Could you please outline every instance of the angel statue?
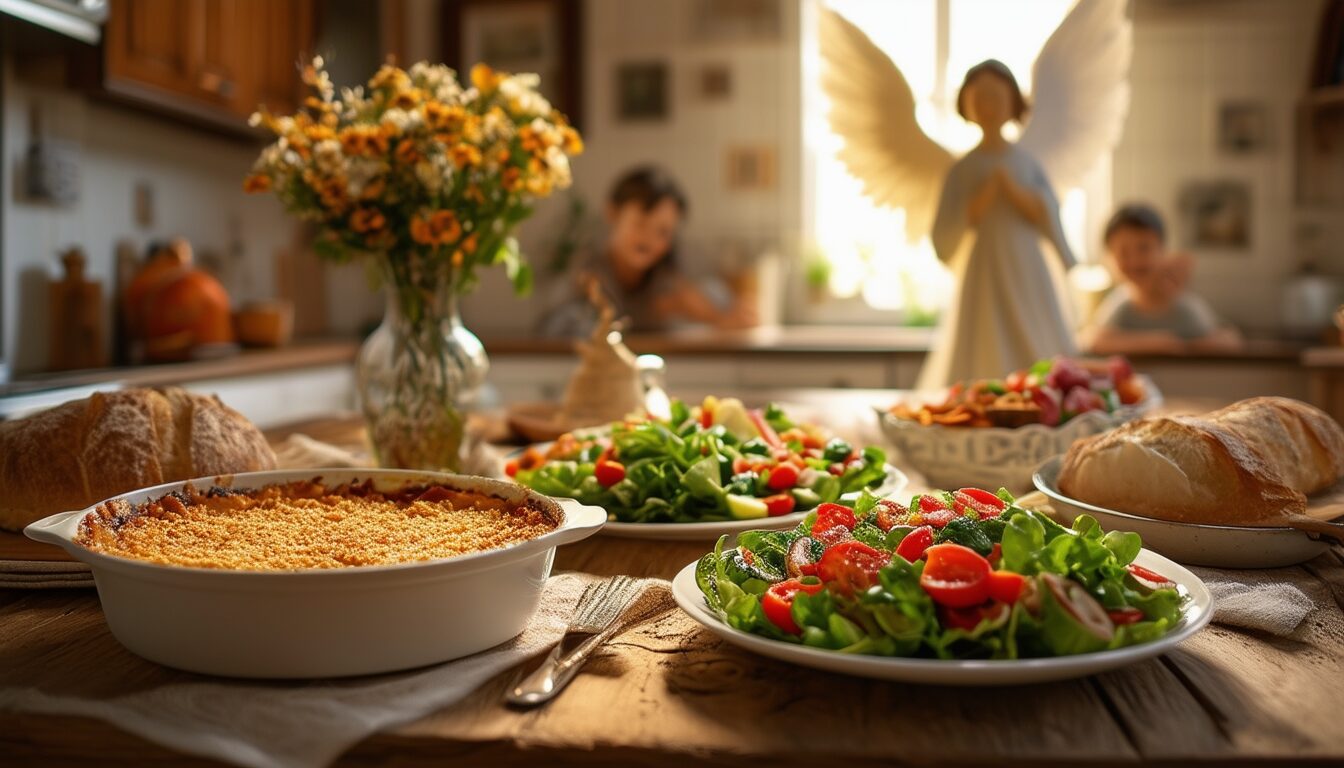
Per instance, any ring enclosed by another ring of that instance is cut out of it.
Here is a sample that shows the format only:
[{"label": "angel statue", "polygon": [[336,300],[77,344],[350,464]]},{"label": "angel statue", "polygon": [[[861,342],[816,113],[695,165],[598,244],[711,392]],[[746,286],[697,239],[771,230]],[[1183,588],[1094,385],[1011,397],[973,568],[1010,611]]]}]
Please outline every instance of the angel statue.
[{"label": "angel statue", "polygon": [[[894,63],[857,27],[830,9],[821,10],[820,45],[825,67],[822,84],[833,106],[828,117],[833,130],[845,141],[839,157],[875,202],[906,211],[906,237],[913,243],[928,234],[938,258],[954,272],[957,286],[954,302],[920,376],[919,388],[939,388],[963,379],[1000,376],[1044,357],[1073,352],[1075,345],[1063,302],[1062,274],[1076,263],[1063,234],[1052,180],[1066,188],[1077,183],[1119,139],[1128,103],[1127,73],[1131,54],[1131,29],[1125,13],[1127,0],[1085,0],[1078,2],[1040,51],[1032,71],[1033,101],[1031,111],[1011,71],[1002,63],[990,58],[967,71],[955,104],[959,115],[981,128],[982,141],[959,160],[923,132],[916,121],[914,93]],[[1025,124],[1016,145],[1001,131],[1010,120]],[[1051,243],[1059,266],[1049,263],[1042,250],[1041,240]],[[942,185],[937,199],[930,193]]]}]

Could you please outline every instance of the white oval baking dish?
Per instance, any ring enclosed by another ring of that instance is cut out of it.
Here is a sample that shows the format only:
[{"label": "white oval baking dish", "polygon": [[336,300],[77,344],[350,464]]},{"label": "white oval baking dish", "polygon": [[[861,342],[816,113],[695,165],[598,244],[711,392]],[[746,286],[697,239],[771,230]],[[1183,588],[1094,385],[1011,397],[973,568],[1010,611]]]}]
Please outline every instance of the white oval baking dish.
[{"label": "white oval baking dish", "polygon": [[54,515],[26,526],[26,536],[56,545],[91,567],[106,620],[114,636],[132,652],[164,665],[199,673],[252,678],[310,678],[373,674],[422,666],[462,657],[504,642],[521,632],[538,605],[543,585],[550,573],[556,547],[589,537],[603,525],[607,514],[599,508],[554,500],[509,482],[440,473],[401,470],[311,469],[246,473],[164,484],[113,497],[135,504],[160,497],[185,485],[245,488],[317,478],[332,484],[372,479],[377,489],[388,490],[410,484],[433,483],[517,501],[527,498],[555,512],[562,522],[553,532],[505,548],[446,559],[381,566],[285,571],[242,571],[166,565],[97,553],[74,541],[81,519],[96,507]]}]

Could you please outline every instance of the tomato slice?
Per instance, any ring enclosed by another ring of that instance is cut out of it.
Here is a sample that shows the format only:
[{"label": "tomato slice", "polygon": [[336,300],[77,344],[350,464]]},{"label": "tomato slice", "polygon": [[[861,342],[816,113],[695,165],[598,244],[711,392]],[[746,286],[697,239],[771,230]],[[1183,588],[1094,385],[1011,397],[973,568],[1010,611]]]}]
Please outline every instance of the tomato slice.
[{"label": "tomato slice", "polygon": [[[918,504],[918,512],[921,524],[931,525],[936,528],[943,528],[959,515],[947,505],[941,497],[929,495],[921,495],[916,497]],[[916,504],[912,502],[912,508]]]},{"label": "tomato slice", "polygon": [[801,630],[791,616],[791,608],[797,593],[802,592],[811,595],[820,591],[824,585],[818,581],[807,583],[795,578],[775,583],[769,587],[761,599],[761,605],[766,618],[783,631],[795,635],[801,634]]},{"label": "tomato slice", "polygon": [[895,553],[911,563],[920,559],[928,548],[933,545],[935,539],[932,526],[925,525],[917,528],[906,535],[897,546]]},{"label": "tomato slice", "polygon": [[877,583],[879,570],[892,562],[890,555],[862,542],[851,540],[836,544],[826,549],[817,565],[817,575],[822,581],[835,587],[839,592],[851,595],[865,590]]},{"label": "tomato slice", "polygon": [[857,524],[857,520],[852,510],[842,505],[831,503],[823,503],[817,509],[817,517],[811,531],[814,538],[821,538],[825,532],[836,527],[842,527],[851,533]]},{"label": "tomato slice", "polygon": [[888,499],[882,499],[877,502],[875,508],[875,523],[884,531],[890,531],[894,526],[905,524],[909,516],[909,509],[896,501]]},{"label": "tomato slice", "polygon": [[504,470],[506,476],[515,478],[520,468],[518,459],[511,459],[505,463]]},{"label": "tomato slice", "polygon": [[777,466],[771,471],[767,480],[767,486],[773,490],[782,491],[794,487],[797,483],[800,474],[798,468],[792,464],[785,463]]},{"label": "tomato slice", "polygon": [[1026,578],[1022,575],[1011,571],[993,570],[988,577],[988,590],[991,598],[998,601],[1009,604],[1014,604],[1020,599],[1025,587]]},{"label": "tomato slice", "polygon": [[600,484],[604,487],[609,487],[614,485],[624,479],[626,473],[624,465],[619,462],[612,460],[604,460],[596,463],[594,471],[594,475]]},{"label": "tomato slice", "polygon": [[999,516],[1006,507],[1005,502],[994,494],[978,488],[963,488],[953,493],[956,510],[964,515],[967,510],[974,511],[980,519],[985,519]]},{"label": "tomato slice", "polygon": [[792,513],[795,507],[795,500],[791,493],[783,493],[771,496],[763,499],[766,505],[768,516],[782,516]]},{"label": "tomato slice", "polygon": [[1153,571],[1138,565],[1131,564],[1126,567],[1130,574],[1142,581],[1148,586],[1155,589],[1166,588],[1170,588],[1175,586],[1175,582]]},{"label": "tomato slice", "polygon": [[954,608],[964,608],[985,602],[989,597],[989,577],[991,570],[988,560],[969,548],[958,544],[944,543],[929,547],[924,554],[927,561],[920,578],[920,584],[936,603]]},{"label": "tomato slice", "polygon": [[1145,616],[1142,611],[1134,607],[1127,607],[1119,609],[1108,610],[1107,614],[1115,625],[1124,625],[1137,623],[1143,620]]}]

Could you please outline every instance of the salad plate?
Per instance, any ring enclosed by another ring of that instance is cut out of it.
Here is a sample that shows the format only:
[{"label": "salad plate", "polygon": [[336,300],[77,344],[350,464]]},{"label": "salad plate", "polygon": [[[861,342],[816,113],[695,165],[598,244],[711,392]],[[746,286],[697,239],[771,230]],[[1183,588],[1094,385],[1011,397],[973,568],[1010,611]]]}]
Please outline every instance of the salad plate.
[{"label": "salad plate", "polygon": [[1104,530],[1095,518],[1082,514],[1069,526],[1017,503],[1009,492],[969,488],[916,494],[908,505],[864,493],[852,508],[823,503],[792,530],[744,530],[731,544],[727,538],[676,575],[672,587],[679,606],[707,629],[731,643],[760,654],[814,668],[880,679],[951,685],[1002,685],[1044,682],[1094,674],[1159,655],[1198,631],[1211,619],[1212,597],[1200,578],[1176,563],[1144,548],[1138,533]]},{"label": "salad plate", "polygon": [[738,399],[709,397],[696,406],[673,399],[668,416],[637,415],[609,425],[578,430],[512,454],[503,472],[520,484],[551,497],[568,498],[605,509],[610,517],[605,530],[612,536],[666,540],[707,540],[756,528],[791,528],[824,502],[853,506],[862,494],[888,496],[905,488],[906,476],[888,462],[880,447],[854,445],[817,425],[795,420],[778,404],[749,409]]},{"label": "salad plate", "polygon": [[1269,568],[1290,566],[1310,560],[1329,549],[1329,542],[1316,538],[1308,532],[1286,527],[1255,527],[1188,523],[1155,519],[1097,506],[1065,495],[1058,487],[1058,479],[1063,459],[1058,455],[1042,464],[1033,477],[1035,486],[1049,499],[1058,512],[1068,515],[1087,514],[1096,518],[1104,527],[1131,530],[1141,535],[1147,546],[1182,563],[1225,568]]},{"label": "salad plate", "polygon": [[1182,611],[1182,620],[1171,632],[1152,642],[1117,649],[1071,656],[1010,660],[953,660],[881,657],[842,653],[769,639],[730,627],[709,609],[696,583],[696,562],[690,563],[677,574],[672,583],[673,594],[679,607],[708,630],[732,645],[775,659],[821,670],[874,679],[924,684],[967,686],[991,686],[1041,683],[1083,677],[1115,669],[1162,655],[1203,628],[1212,617],[1212,598],[1207,588],[1197,576],[1171,560],[1144,549],[1135,560],[1136,564],[1161,573],[1176,582],[1190,597]]}]

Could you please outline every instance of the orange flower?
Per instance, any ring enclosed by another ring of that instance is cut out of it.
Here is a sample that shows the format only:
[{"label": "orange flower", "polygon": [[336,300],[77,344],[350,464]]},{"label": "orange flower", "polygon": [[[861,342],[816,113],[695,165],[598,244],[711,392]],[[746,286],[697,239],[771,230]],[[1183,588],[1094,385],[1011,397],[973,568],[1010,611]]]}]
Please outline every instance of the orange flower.
[{"label": "orange flower", "polygon": [[272,186],[272,181],[270,177],[264,174],[254,173],[246,177],[244,181],[243,188],[245,192],[250,194],[268,192]]},{"label": "orange flower", "polygon": [[387,222],[381,211],[375,208],[358,208],[350,215],[350,225],[353,230],[358,233],[374,232],[383,228]]},{"label": "orange flower", "polygon": [[507,192],[514,192],[519,190],[522,186],[521,172],[518,168],[512,167],[505,168],[501,176],[501,185]]},{"label": "orange flower", "polygon": [[482,160],[480,150],[475,146],[468,144],[458,144],[451,149],[451,155],[455,165],[459,168],[464,168],[470,166],[476,166],[480,164]]},{"label": "orange flower", "polygon": [[408,166],[413,165],[420,159],[420,153],[414,142],[408,139],[404,139],[398,143],[397,147],[394,154],[398,163]]},{"label": "orange flower", "polygon": [[463,242],[461,246],[462,251],[468,254],[474,253],[477,247],[477,233],[471,233]]},{"label": "orange flower", "polygon": [[356,126],[346,127],[339,132],[338,138],[346,155],[354,156],[365,155],[370,156],[384,154],[388,151],[389,140],[380,127],[374,126]]},{"label": "orange flower", "polygon": [[365,186],[360,195],[361,199],[368,200],[376,199],[382,196],[386,189],[386,181],[382,178],[376,178]]},{"label": "orange flower", "polygon": [[310,173],[305,173],[305,181],[317,191],[321,202],[325,208],[334,213],[339,213],[345,210],[349,204],[347,184],[343,176],[329,179],[319,179]]},{"label": "orange flower", "polygon": [[370,89],[377,89],[387,87],[397,91],[403,90],[409,87],[411,81],[409,75],[403,70],[389,63],[382,66],[368,82]]},{"label": "orange flower", "polygon": [[416,106],[423,100],[424,94],[420,89],[412,88],[397,91],[389,101],[389,106],[407,110],[413,109]]},{"label": "orange flower", "polygon": [[307,127],[304,132],[308,140],[314,143],[329,139],[335,138],[335,133],[330,126],[322,124]]},{"label": "orange flower", "polygon": [[435,246],[443,246],[454,242],[462,235],[462,227],[453,212],[446,210],[440,210],[432,213],[427,217],[422,213],[417,213],[412,217],[410,228],[412,239],[421,244]]},{"label": "orange flower", "polygon": [[461,267],[465,259],[463,251],[459,249],[454,251],[451,257],[452,265],[455,267]]}]

